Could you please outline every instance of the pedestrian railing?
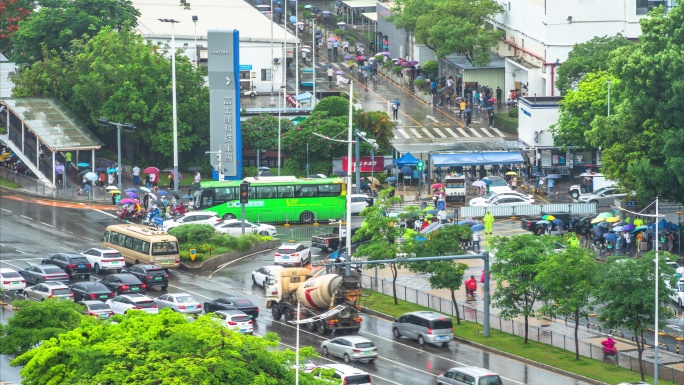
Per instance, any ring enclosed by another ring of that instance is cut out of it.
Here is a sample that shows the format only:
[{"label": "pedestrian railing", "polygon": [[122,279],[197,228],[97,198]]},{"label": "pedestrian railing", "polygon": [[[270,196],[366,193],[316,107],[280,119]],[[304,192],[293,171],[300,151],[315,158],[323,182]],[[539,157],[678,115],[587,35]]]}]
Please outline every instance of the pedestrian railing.
[{"label": "pedestrian railing", "polygon": [[538,216],[543,213],[566,212],[570,214],[592,214],[596,213],[597,207],[595,203],[555,203],[553,204],[517,205],[513,206],[492,206],[488,207],[480,206],[466,206],[457,208],[459,217],[462,218],[474,218],[483,217],[488,210],[496,217],[527,216]]},{"label": "pedestrian railing", "polygon": [[[401,300],[420,305],[451,316],[456,316],[456,306],[458,306],[460,319],[482,324],[484,320],[484,312],[474,308],[465,303],[454,304],[450,299],[427,293],[418,289],[396,284],[397,298]],[[551,317],[543,316],[539,320],[540,326],[529,325],[528,330],[528,338],[532,340],[566,350],[575,353],[575,337],[545,329],[554,321]],[[579,347],[580,355],[594,359],[608,361],[615,360],[617,365],[635,371],[639,371],[639,361],[636,346],[632,349],[624,349],[615,357],[604,358],[602,345],[589,343],[579,340]],[[514,320],[505,320],[495,315],[489,315],[490,328],[525,338],[525,324]],[[364,287],[389,296],[393,295],[392,283],[390,279],[380,279],[364,274],[361,282]],[[684,384],[684,372],[676,368],[659,365],[659,378],[679,384]],[[647,375],[654,375],[654,363],[642,359]],[[593,330],[595,323],[588,322],[580,325],[589,330]],[[610,334],[624,336],[621,331],[608,330]],[[576,321],[569,318],[565,322],[571,326]],[[678,355],[671,362],[682,362]],[[652,358],[653,354],[649,352],[643,354]],[[601,338],[602,334],[596,333],[596,338]],[[667,350],[671,350],[668,345]]]}]

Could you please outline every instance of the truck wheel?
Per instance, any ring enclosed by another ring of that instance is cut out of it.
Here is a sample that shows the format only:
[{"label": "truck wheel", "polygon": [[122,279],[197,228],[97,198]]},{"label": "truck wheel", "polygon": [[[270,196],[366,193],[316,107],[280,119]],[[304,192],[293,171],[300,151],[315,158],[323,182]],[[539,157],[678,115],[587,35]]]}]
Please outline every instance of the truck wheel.
[{"label": "truck wheel", "polygon": [[579,198],[579,193],[575,191],[574,190],[571,194],[571,197],[576,200],[577,199]]},{"label": "truck wheel", "polygon": [[352,329],[352,334],[358,334],[360,330],[360,328],[361,327]]},{"label": "truck wheel", "polygon": [[289,306],[285,306],[283,309],[283,311],[284,321],[288,322],[292,320],[293,318],[293,308]]},{"label": "truck wheel", "polygon": [[323,336],[327,335],[327,329],[325,324],[323,321],[319,321],[317,327],[319,334]]},{"label": "truck wheel", "polygon": [[272,318],[277,321],[279,321],[282,315],[282,314],[278,306],[279,305],[274,305],[271,310],[272,310]]},{"label": "truck wheel", "polygon": [[315,218],[314,214],[310,211],[306,210],[307,211],[303,211],[300,215],[300,222],[305,223],[313,223],[315,219]]},{"label": "truck wheel", "polygon": [[306,326],[308,330],[315,333],[317,329],[317,326],[315,322],[310,322],[312,323],[307,323]]}]

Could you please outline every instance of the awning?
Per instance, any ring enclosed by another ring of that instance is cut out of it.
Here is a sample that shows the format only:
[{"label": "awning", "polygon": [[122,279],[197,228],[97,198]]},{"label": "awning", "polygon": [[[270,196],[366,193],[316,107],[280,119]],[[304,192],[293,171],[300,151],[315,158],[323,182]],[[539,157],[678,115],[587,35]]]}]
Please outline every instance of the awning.
[{"label": "awning", "polygon": [[472,166],[496,164],[522,164],[524,161],[520,152],[478,152],[476,153],[462,153],[440,154],[431,154],[432,161],[432,165],[436,167],[465,166]]},{"label": "awning", "polygon": [[399,167],[408,166],[414,166],[418,164],[419,160],[412,155],[408,152],[405,155],[399,158],[394,160],[394,164]]},{"label": "awning", "polygon": [[362,16],[372,21],[377,22],[377,12],[366,12],[362,13]]}]

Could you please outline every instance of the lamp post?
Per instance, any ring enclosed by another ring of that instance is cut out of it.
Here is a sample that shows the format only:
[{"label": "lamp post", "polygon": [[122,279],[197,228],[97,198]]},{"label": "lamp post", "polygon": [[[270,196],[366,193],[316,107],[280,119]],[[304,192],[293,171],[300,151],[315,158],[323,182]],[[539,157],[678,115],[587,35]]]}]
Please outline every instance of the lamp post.
[{"label": "lamp post", "polygon": [[[366,133],[358,130],[354,130],[355,147],[356,151],[355,168],[356,189],[356,194],[360,194],[360,142],[363,141],[370,144],[374,149],[378,149],[378,145],[374,139],[366,139]],[[352,170],[349,167],[348,170]]]},{"label": "lamp post", "polygon": [[681,255],[681,215],[684,214],[684,212],[678,211],[674,214],[677,214],[678,216],[678,254]]},{"label": "lamp post", "polygon": [[121,128],[127,129],[132,132],[135,128],[134,124],[126,123],[112,122],[105,118],[101,118],[97,120],[101,125],[106,126],[110,124],[117,127],[117,147],[118,157],[117,178],[117,182],[118,190],[122,192],[122,182],[121,173],[122,169],[121,158]]},{"label": "lamp post", "polygon": [[174,24],[180,22],[173,19],[159,19],[159,21],[166,23],[171,23],[171,46],[172,68],[172,103],[173,125],[173,162],[174,192],[179,192],[178,154],[178,146],[177,123],[177,111],[176,88],[176,77],[175,54],[175,31]]},{"label": "lamp post", "polygon": [[198,16],[194,15],[193,14],[192,19],[192,20],[194,24],[194,37],[195,57],[195,62],[196,66],[199,66],[199,54],[197,46],[197,35],[196,30],[197,26]]},{"label": "lamp post", "polygon": [[[353,97],[353,81],[350,85],[348,128],[348,148],[347,167],[348,173],[346,201],[346,249],[348,262],[351,262],[351,218],[351,188],[352,152],[353,130],[352,126],[353,106],[352,95]],[[345,276],[351,276],[351,263],[346,263]]]},{"label": "lamp post", "polygon": [[[273,0],[271,0],[271,56],[271,66],[274,66],[274,56],[273,52],[274,48],[274,23],[273,19],[274,15],[273,8]],[[270,100],[269,104],[270,106],[274,106],[275,105],[274,96],[274,80],[273,71],[271,71],[271,87]]]},{"label": "lamp post", "polygon": [[[282,175],[281,174],[281,112],[282,108],[281,103],[282,98],[279,97],[278,119],[278,158],[277,162],[278,168],[278,176]],[[287,87],[283,84],[280,88],[280,94]]]},{"label": "lamp post", "polygon": [[612,82],[609,80],[606,82],[607,86],[607,116],[610,117],[610,99],[611,101],[610,92]]},{"label": "lamp post", "polygon": [[295,69],[296,80],[295,89],[295,95],[299,95],[299,47],[298,43],[299,39],[299,26],[298,21],[299,23],[298,14],[298,0],[295,0],[295,13],[294,11],[295,17],[295,47],[294,52],[296,68]]}]

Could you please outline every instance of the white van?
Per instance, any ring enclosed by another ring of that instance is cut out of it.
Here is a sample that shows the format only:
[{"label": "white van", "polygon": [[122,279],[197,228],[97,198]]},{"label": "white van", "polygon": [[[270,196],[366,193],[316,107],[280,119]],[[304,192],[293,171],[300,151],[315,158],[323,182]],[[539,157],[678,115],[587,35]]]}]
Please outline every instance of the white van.
[{"label": "white van", "polygon": [[436,344],[442,346],[446,346],[453,337],[453,326],[452,319],[446,316],[436,312],[426,311],[416,311],[407,313],[396,319],[392,326],[393,335],[396,339],[404,336],[418,341],[421,346],[427,343]]},{"label": "white van", "polygon": [[469,366],[465,367],[457,367],[449,369],[443,374],[437,377],[437,385],[502,385],[502,381],[499,375],[487,369],[473,366]]}]

